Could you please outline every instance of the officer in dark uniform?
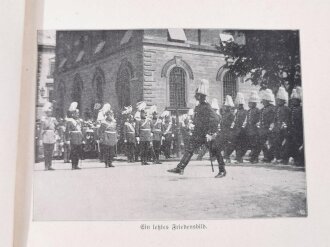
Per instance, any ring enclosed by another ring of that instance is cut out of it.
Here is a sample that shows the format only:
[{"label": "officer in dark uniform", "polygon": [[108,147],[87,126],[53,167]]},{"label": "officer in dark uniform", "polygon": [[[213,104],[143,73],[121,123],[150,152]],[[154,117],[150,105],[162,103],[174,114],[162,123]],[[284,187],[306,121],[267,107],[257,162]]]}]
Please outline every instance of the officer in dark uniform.
[{"label": "officer in dark uniform", "polygon": [[[259,123],[260,119],[260,111],[257,107],[257,103],[259,102],[259,97],[257,92],[253,91],[250,96],[248,104],[249,110],[248,110],[246,119],[243,123],[243,127],[245,130],[247,137],[247,142],[245,147],[242,152],[241,156],[242,158],[245,154],[247,150],[251,150],[251,154],[252,154],[254,149],[255,151],[257,147],[258,133],[258,128],[257,124]],[[258,161],[251,158],[251,163],[257,162]]]},{"label": "officer in dark uniform", "polygon": [[[221,116],[220,129],[220,134],[222,142],[222,146],[224,150],[225,158],[229,163],[230,161],[230,153],[231,155],[233,145],[234,145],[232,136],[231,135],[231,127],[232,127],[235,120],[234,108],[234,104],[231,96],[230,95],[226,95],[226,99],[224,104],[222,118]],[[229,148],[230,150],[227,149]]]},{"label": "officer in dark uniform", "polygon": [[136,136],[135,132],[134,119],[132,115],[129,115],[127,120],[125,121],[124,125],[124,129],[123,133],[124,137],[124,142],[126,145],[126,147],[128,162],[133,163],[134,161],[135,146],[136,140],[135,138]]},{"label": "officer in dark uniform", "polygon": [[161,147],[161,144],[163,129],[162,119],[157,117],[157,111],[155,107],[154,108],[152,111],[151,109],[152,115],[151,127],[152,131],[152,143],[154,155],[154,164],[161,164],[160,160],[159,159]]},{"label": "officer in dark uniform", "polygon": [[244,127],[243,129],[243,124],[246,119],[247,115],[247,111],[244,108],[245,101],[244,96],[242,93],[237,93],[236,97],[235,102],[237,106],[236,112],[234,118],[234,120],[231,125],[230,130],[230,140],[228,145],[227,145],[225,157],[229,158],[230,160],[230,156],[235,149],[236,151],[236,160],[239,164],[243,162],[243,152],[246,145],[246,133]]},{"label": "officer in dark uniform", "polygon": [[260,121],[258,125],[259,129],[258,130],[258,136],[257,145],[256,149],[252,150],[251,159],[252,163],[257,163],[260,152],[263,151],[264,157],[263,161],[266,162],[270,162],[269,149],[268,144],[269,146],[270,134],[272,129],[274,125],[275,115],[275,108],[273,104],[275,103],[275,98],[271,90],[270,89],[266,89],[262,94],[262,100],[263,108],[261,109],[260,116]]},{"label": "officer in dark uniform", "polygon": [[276,99],[276,103],[277,105],[275,109],[275,115],[274,126],[271,133],[271,144],[269,152],[269,159],[272,160],[275,158],[277,163],[282,163],[287,164],[289,159],[283,159],[283,144],[287,138],[287,127],[289,120],[290,115],[290,111],[289,107],[285,105],[288,100],[288,94],[284,87],[280,87],[277,94]]},{"label": "officer in dark uniform", "polygon": [[140,113],[141,117],[141,120],[136,123],[136,137],[140,147],[141,165],[149,165],[149,163],[147,162],[149,150],[150,150],[150,142],[152,141],[151,134],[151,123],[150,119],[146,118],[146,114],[144,109],[141,109]]},{"label": "officer in dark uniform", "polygon": [[194,129],[190,141],[189,149],[185,151],[184,155],[178,165],[173,169],[168,170],[168,172],[179,174],[183,174],[185,168],[188,164],[193,154],[194,150],[198,148],[202,145],[215,138],[215,145],[213,146],[211,151],[217,159],[219,166],[219,172],[216,178],[220,178],[226,176],[225,164],[222,156],[221,151],[219,146],[217,146],[218,142],[216,136],[217,131],[218,127],[219,119],[215,111],[211,108],[210,104],[206,102],[206,97],[208,94],[208,87],[209,83],[206,79],[202,79],[196,91],[195,97],[200,103],[195,107],[194,124]]},{"label": "officer in dark uniform", "polygon": [[304,166],[304,153],[303,122],[303,116],[301,102],[302,97],[301,96],[300,86],[295,89],[293,89],[291,96],[291,110],[288,127],[288,143],[285,157],[288,159],[288,157],[293,157],[295,165],[300,166]]},{"label": "officer in dark uniform", "polygon": [[[135,147],[134,156],[135,162],[138,162],[139,161],[140,151],[140,147],[139,138],[136,138]],[[140,110],[138,111],[134,114],[134,121],[133,125],[135,129],[136,132],[136,127],[138,123],[141,119],[141,115]],[[137,137],[136,134],[135,132],[135,136]]]}]

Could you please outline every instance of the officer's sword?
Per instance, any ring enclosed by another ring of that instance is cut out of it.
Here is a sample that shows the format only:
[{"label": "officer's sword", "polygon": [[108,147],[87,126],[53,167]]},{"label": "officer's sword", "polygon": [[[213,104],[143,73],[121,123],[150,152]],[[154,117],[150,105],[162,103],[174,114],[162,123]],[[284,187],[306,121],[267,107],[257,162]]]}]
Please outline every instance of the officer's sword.
[{"label": "officer's sword", "polygon": [[211,164],[212,172],[214,172],[214,170],[212,158],[212,141],[213,140],[209,141],[209,152],[210,160]]}]

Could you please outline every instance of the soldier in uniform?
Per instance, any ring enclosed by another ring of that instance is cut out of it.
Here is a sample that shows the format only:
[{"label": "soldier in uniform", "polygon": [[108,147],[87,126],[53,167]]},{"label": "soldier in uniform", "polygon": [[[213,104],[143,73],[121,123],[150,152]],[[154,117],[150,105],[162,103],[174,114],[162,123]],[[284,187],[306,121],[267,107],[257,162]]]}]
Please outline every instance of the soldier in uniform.
[{"label": "soldier in uniform", "polygon": [[[97,118],[97,124],[100,128],[100,124],[106,119],[106,113],[111,110],[111,105],[109,103],[105,103],[101,109],[99,111]],[[104,163],[104,159],[105,153],[103,145],[100,140],[96,141],[98,142],[99,156],[100,162]],[[100,133],[98,133],[98,137],[100,138]]]},{"label": "soldier in uniform", "polygon": [[[246,145],[241,154],[242,159],[247,150],[251,150],[252,155],[253,151],[257,149],[258,137],[258,124],[260,120],[260,111],[257,107],[257,103],[259,102],[259,96],[257,92],[256,91],[252,91],[250,96],[249,99],[248,105],[249,109],[247,112],[247,116],[245,121],[244,121],[242,126],[246,133],[247,137],[247,141]],[[251,157],[250,162],[251,160],[251,163],[257,162],[257,157]]]},{"label": "soldier in uniform", "polygon": [[234,109],[234,104],[231,96],[230,95],[226,95],[226,97],[224,105],[223,112],[220,124],[220,132],[222,144],[221,146],[224,150],[225,158],[229,164],[230,160],[229,151],[227,151],[227,148],[230,144],[230,146],[234,145],[230,142],[232,141],[231,136],[231,128],[235,118]]},{"label": "soldier in uniform", "polygon": [[195,98],[200,102],[195,108],[194,124],[195,126],[190,141],[189,149],[185,151],[184,155],[178,165],[173,169],[168,170],[169,173],[183,174],[185,168],[188,164],[193,154],[195,149],[199,148],[201,145],[205,144],[215,138],[215,144],[212,148],[211,151],[217,159],[219,167],[219,172],[216,178],[220,178],[226,176],[225,164],[223,160],[220,147],[219,148],[217,138],[216,136],[218,124],[218,117],[215,111],[211,108],[210,104],[206,102],[206,97],[208,94],[208,87],[209,83],[206,79],[202,79],[199,84],[199,86],[196,91]]},{"label": "soldier in uniform", "polygon": [[286,142],[287,134],[287,126],[289,121],[290,113],[290,109],[286,104],[288,101],[288,94],[284,87],[280,87],[276,96],[275,118],[274,123],[271,134],[271,146],[269,152],[269,159],[271,160],[275,159],[274,161],[278,163],[282,163],[287,164],[289,160],[285,159],[283,161],[283,143]]},{"label": "soldier in uniform", "polygon": [[293,157],[295,165],[300,166],[304,166],[304,162],[303,131],[303,115],[302,111],[301,102],[302,96],[300,87],[296,87],[298,88],[293,89],[291,96],[291,111],[289,119],[288,130],[288,138],[289,142],[287,146],[286,158]]},{"label": "soldier in uniform", "polygon": [[163,139],[164,153],[166,159],[172,158],[171,157],[171,147],[173,139],[173,124],[171,120],[170,112],[168,111],[164,111],[164,114],[163,112],[162,117],[164,117],[164,125],[163,129],[164,129],[163,135]]},{"label": "soldier in uniform", "polygon": [[99,131],[100,135],[100,143],[102,143],[104,154],[104,158],[105,166],[106,168],[115,166],[112,163],[115,155],[117,142],[117,126],[116,121],[114,118],[113,112],[110,110],[106,112],[105,113],[105,120],[102,121],[101,124]]},{"label": "soldier in uniform", "polygon": [[129,114],[126,121],[125,121],[123,130],[124,142],[126,146],[126,150],[128,161],[128,162],[133,163],[134,163],[135,144],[136,142],[135,135],[136,137],[135,130],[135,125],[134,118],[131,114],[132,109],[131,108],[124,114]]},{"label": "soldier in uniform", "polygon": [[270,134],[272,129],[274,125],[275,115],[275,108],[272,102],[275,102],[275,98],[273,93],[270,89],[266,89],[262,94],[262,101],[263,107],[260,112],[260,121],[258,125],[259,129],[258,130],[258,137],[256,149],[253,150],[251,156],[252,163],[257,163],[260,152],[263,151],[264,157],[263,161],[266,162],[270,162],[269,150],[269,146]]},{"label": "soldier in uniform", "polygon": [[157,164],[161,164],[160,160],[159,160],[161,149],[161,144],[163,129],[162,119],[157,117],[157,111],[156,106],[153,106],[152,110],[151,108],[152,119],[151,123],[152,135],[152,143],[154,155],[154,163]]},{"label": "soldier in uniform", "polygon": [[54,170],[52,167],[52,162],[54,147],[56,140],[55,132],[58,124],[56,118],[52,117],[52,104],[48,102],[44,104],[43,110],[46,115],[42,120],[40,134],[41,132],[41,139],[43,144],[44,156],[45,166],[45,170]]},{"label": "soldier in uniform", "polygon": [[[139,140],[140,139],[136,138],[135,151],[134,155],[135,159],[135,162],[138,162],[139,161],[140,151],[140,145]],[[139,121],[141,121],[141,115],[140,111],[137,111],[134,116],[134,127],[136,130],[136,127]],[[135,134],[136,136],[136,133]]]},{"label": "soldier in uniform", "polygon": [[180,129],[181,139],[183,143],[184,151],[188,150],[190,138],[192,134],[193,126],[192,121],[189,116],[190,115],[184,115],[183,119],[183,123],[181,124]]},{"label": "soldier in uniform", "polygon": [[140,106],[140,114],[141,120],[136,123],[136,135],[137,143],[138,141],[140,147],[141,165],[149,165],[149,163],[147,162],[149,150],[150,150],[150,142],[152,141],[151,132],[151,121],[146,116],[145,108],[146,104],[144,102],[143,106],[144,107]]},{"label": "soldier in uniform", "polygon": [[246,143],[246,133],[243,127],[243,124],[246,119],[247,115],[247,111],[244,108],[245,101],[244,96],[242,93],[237,93],[236,100],[235,98],[235,103],[237,107],[233,122],[232,123],[230,129],[230,139],[225,151],[225,158],[226,156],[230,160],[230,156],[235,149],[236,153],[236,160],[239,164],[243,162],[243,150],[245,149]]},{"label": "soldier in uniform", "polygon": [[72,117],[67,119],[66,132],[66,140],[70,145],[70,156],[72,164],[72,170],[81,169],[78,165],[79,161],[80,158],[81,160],[82,152],[83,137],[82,130],[82,125],[80,120],[79,119],[79,110],[77,109],[78,103],[76,102],[72,102],[69,109],[70,113]]}]

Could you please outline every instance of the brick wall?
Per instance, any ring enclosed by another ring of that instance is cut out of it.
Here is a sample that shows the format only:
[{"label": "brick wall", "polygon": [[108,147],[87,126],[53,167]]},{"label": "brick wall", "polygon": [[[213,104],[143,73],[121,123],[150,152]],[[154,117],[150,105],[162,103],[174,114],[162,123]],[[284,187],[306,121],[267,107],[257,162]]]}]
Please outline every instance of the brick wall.
[{"label": "brick wall", "polygon": [[[131,64],[132,65],[134,77],[131,81],[131,89],[134,94],[131,100],[133,104],[142,99],[142,50],[141,46],[133,46],[127,49],[123,49],[103,59],[101,59],[90,64],[84,65],[66,72],[58,73],[55,80],[56,88],[62,81],[65,86],[65,93],[64,106],[65,112],[72,101],[71,94],[75,76],[78,74],[83,82],[82,101],[82,105],[81,109],[90,108],[95,101],[96,97],[96,87],[93,83],[93,79],[97,70],[103,71],[105,80],[104,97],[104,102],[109,102],[114,109],[118,109],[118,100],[116,92],[116,84],[119,68],[122,62]],[[58,94],[56,98],[60,98]]]}]

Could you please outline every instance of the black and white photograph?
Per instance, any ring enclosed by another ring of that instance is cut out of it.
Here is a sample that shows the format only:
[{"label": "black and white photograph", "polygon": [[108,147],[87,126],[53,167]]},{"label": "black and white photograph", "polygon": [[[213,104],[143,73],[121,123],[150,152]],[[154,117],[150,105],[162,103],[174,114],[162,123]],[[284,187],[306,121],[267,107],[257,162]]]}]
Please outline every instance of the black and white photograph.
[{"label": "black and white photograph", "polygon": [[37,30],[37,56],[34,146],[35,160],[33,167],[33,221],[130,221],[209,220],[263,218],[308,217],[306,171],[304,140],[303,93],[304,89],[303,74],[304,69],[301,65],[300,31],[288,29],[237,29],[215,28],[190,29],[182,28],[109,30]]}]

